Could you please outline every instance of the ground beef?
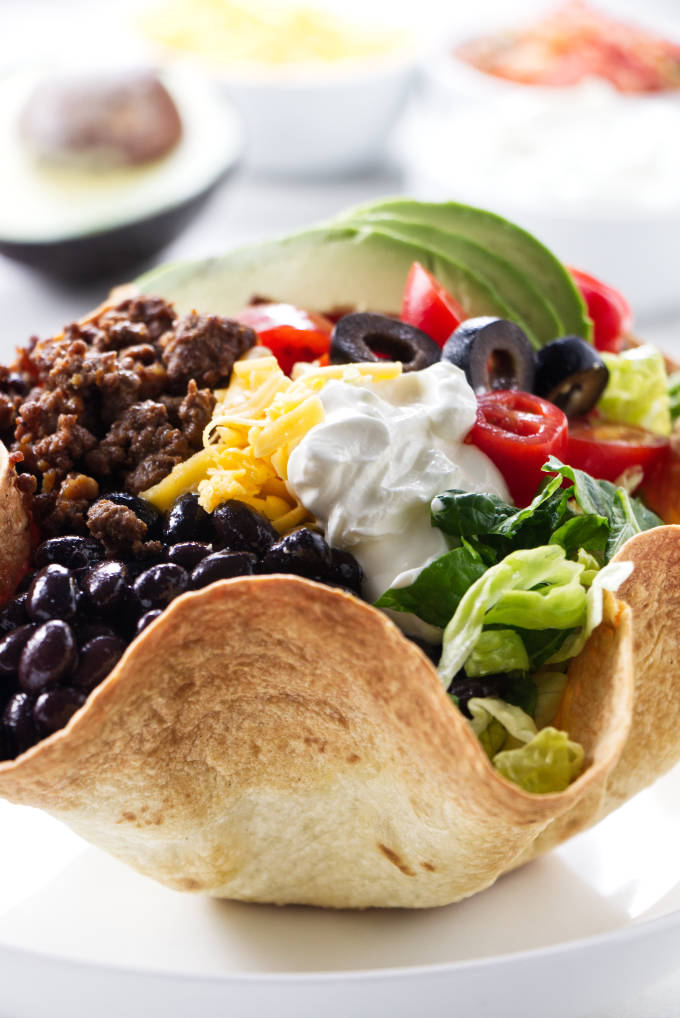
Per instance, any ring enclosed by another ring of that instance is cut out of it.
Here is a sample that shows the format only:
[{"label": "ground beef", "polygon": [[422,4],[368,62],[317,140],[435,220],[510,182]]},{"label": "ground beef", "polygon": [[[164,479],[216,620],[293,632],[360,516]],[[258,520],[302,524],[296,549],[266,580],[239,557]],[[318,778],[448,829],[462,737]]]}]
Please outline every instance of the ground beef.
[{"label": "ground beef", "polygon": [[192,451],[184,435],[168,421],[168,410],[161,403],[147,401],[130,406],[114,423],[105,437],[93,451],[86,456],[86,466],[96,476],[109,477],[113,475],[121,475],[124,489],[136,494],[161,480],[176,465],[188,457]]},{"label": "ground beef", "polygon": [[47,537],[66,533],[71,534],[80,534],[86,532],[86,522],[87,512],[91,504],[99,496],[99,485],[94,479],[84,474],[70,473],[63,480],[60,485],[51,491],[38,494],[34,500],[34,517],[42,533]]},{"label": "ground beef", "polygon": [[108,554],[115,556],[144,556],[148,550],[153,550],[158,542],[146,542],[147,526],[132,510],[125,506],[101,498],[91,506],[87,515],[87,526],[91,535],[103,544]]},{"label": "ground beef", "polygon": [[[68,324],[61,335],[42,341],[33,338],[19,354],[14,369],[0,369],[0,438],[5,438],[40,530],[46,535],[87,532],[89,507],[99,494],[123,489],[136,494],[155,484],[202,445],[202,435],[216,403],[210,389],[228,383],[234,361],[257,341],[253,331],[222,317],[190,314],[178,319],[171,305],[159,298],[126,299],[85,322]],[[150,543],[124,523],[120,511],[112,512],[106,524],[109,544],[121,555],[123,545],[147,548]],[[104,526],[98,509],[96,527]]]},{"label": "ground beef", "polygon": [[163,362],[166,366],[170,388],[174,392],[184,392],[192,378],[198,385],[213,389],[228,382],[234,362],[256,343],[256,334],[249,328],[229,319],[213,315],[200,315],[194,312],[180,319],[174,330],[165,334],[161,341]]}]

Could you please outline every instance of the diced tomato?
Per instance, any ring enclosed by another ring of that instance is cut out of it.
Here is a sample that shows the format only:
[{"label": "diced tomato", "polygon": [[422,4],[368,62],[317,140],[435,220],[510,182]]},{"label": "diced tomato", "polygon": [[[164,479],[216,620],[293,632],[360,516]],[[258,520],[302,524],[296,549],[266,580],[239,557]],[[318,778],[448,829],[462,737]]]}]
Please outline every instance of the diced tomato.
[{"label": "diced tomato", "polygon": [[592,417],[574,419],[569,422],[568,443],[565,460],[569,464],[585,471],[594,477],[614,482],[626,471],[639,466],[646,476],[654,466],[664,460],[669,451],[669,439],[639,427],[605,421]]},{"label": "diced tomato", "polygon": [[333,323],[322,315],[300,309],[293,305],[281,303],[264,303],[249,306],[234,316],[236,320],[250,327],[257,333],[260,343],[270,349],[284,372],[290,376],[294,364],[300,361],[312,361],[328,353]]},{"label": "diced tomato", "polygon": [[586,303],[594,328],[594,344],[597,349],[616,353],[620,352],[624,333],[632,328],[632,312],[628,303],[621,293],[592,276],[572,267],[569,271],[574,279]]},{"label": "diced tomato", "polygon": [[518,390],[495,390],[478,396],[478,417],[465,441],[476,446],[488,455],[503,475],[516,505],[524,506],[529,503],[546,477],[541,468],[551,454],[563,460],[567,447],[568,422],[565,414],[553,404],[535,395]]},{"label": "diced tomato", "polygon": [[407,279],[403,296],[401,317],[404,322],[422,330],[442,347],[451,334],[467,316],[460,305],[436,279],[418,262],[414,262],[411,267]]},{"label": "diced tomato", "polygon": [[662,458],[647,471],[640,489],[637,493],[641,496],[648,506],[662,518],[667,524],[680,524],[680,456],[669,450]]}]

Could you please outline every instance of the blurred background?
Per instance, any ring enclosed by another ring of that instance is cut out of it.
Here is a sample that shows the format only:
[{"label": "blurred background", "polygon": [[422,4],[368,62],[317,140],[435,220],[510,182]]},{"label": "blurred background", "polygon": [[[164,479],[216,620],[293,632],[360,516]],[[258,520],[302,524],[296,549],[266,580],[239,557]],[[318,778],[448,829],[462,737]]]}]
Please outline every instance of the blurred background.
[{"label": "blurred background", "polygon": [[0,303],[4,348],[59,330],[104,298],[110,287],[161,261],[202,257],[241,244],[304,227],[370,198],[397,194],[475,204],[506,215],[532,231],[562,259],[620,288],[633,307],[638,332],[667,347],[680,346],[680,6],[677,0],[567,2],[478,0],[473,4],[421,0],[416,4],[322,0],[244,2],[233,0],[0,0]]}]

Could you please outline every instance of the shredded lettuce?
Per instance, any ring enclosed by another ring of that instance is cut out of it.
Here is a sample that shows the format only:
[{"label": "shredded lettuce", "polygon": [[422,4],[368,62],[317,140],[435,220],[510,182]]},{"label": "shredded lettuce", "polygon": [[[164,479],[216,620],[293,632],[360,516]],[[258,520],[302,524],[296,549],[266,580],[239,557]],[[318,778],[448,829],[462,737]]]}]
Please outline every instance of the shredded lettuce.
[{"label": "shredded lettuce", "polygon": [[661,352],[649,343],[617,354],[600,352],[610,373],[608,383],[598,403],[598,410],[609,420],[642,427],[667,437],[671,431],[671,411],[665,363]]},{"label": "shredded lettuce", "polygon": [[468,656],[463,667],[468,677],[477,677],[492,674],[518,671],[525,672],[529,670],[530,664],[527,652],[521,637],[515,630],[510,629],[484,630],[480,635],[472,651]]},{"label": "shredded lettuce", "polygon": [[[485,624],[497,622],[514,623],[528,629],[552,628],[565,629],[581,625],[586,619],[586,592],[579,579],[584,567],[580,564],[566,559],[564,549],[554,544],[538,548],[518,550],[505,557],[501,562],[487,570],[466,592],[444,631],[442,653],[438,669],[441,681],[446,689],[475,647]],[[535,625],[536,614],[540,611],[542,625]],[[522,594],[529,596],[522,602]]]},{"label": "shredded lettuce", "polygon": [[493,765],[503,776],[528,792],[535,794],[545,794],[563,791],[582,771],[584,759],[584,750],[579,744],[571,740],[566,733],[549,726],[542,729],[526,744],[518,748],[502,750],[493,756]]}]

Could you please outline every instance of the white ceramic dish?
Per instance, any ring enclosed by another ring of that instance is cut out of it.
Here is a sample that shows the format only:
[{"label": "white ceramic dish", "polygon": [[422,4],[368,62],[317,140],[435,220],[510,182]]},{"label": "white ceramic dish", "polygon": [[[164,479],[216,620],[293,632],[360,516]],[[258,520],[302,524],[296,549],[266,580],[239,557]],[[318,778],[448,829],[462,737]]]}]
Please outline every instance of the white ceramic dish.
[{"label": "white ceramic dish", "polygon": [[406,169],[405,191],[430,200],[452,199],[495,210],[535,233],[565,261],[597,275],[622,290],[640,317],[660,317],[680,307],[676,268],[680,254],[680,95],[622,96],[603,82],[593,81],[568,89],[535,88],[495,79],[453,58],[448,48],[426,67],[427,85],[405,119],[396,142],[398,155]]},{"label": "white ceramic dish", "polygon": [[518,1018],[548,1010],[552,1018],[577,1018],[636,994],[671,972],[680,954],[680,768],[603,822],[544,859],[506,877],[488,891],[453,907],[418,911],[331,912],[307,908],[276,908],[202,899],[168,891],[89,847],[53,820],[30,809],[0,803],[3,836],[0,845],[0,974],[3,1014],[15,1018],[178,1018],[197,1013],[203,1018],[226,1014],[241,1018],[275,1014],[279,1018],[372,1018],[381,1013],[396,1018],[449,1018],[453,1012],[478,1018]]}]

